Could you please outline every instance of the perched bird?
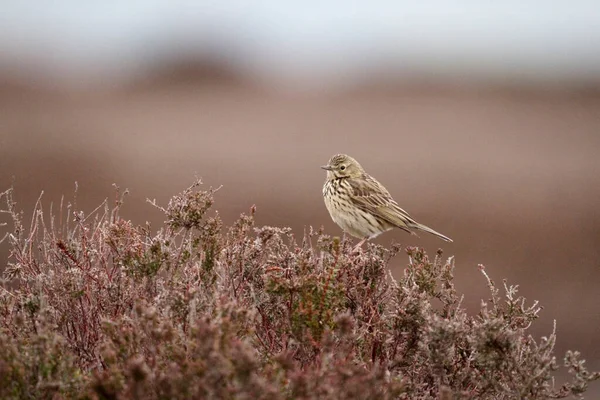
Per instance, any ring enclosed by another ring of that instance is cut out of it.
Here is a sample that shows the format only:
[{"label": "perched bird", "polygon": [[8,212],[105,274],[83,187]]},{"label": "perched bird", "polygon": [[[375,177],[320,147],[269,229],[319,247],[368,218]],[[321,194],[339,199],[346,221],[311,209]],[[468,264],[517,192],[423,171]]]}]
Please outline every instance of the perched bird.
[{"label": "perched bird", "polygon": [[334,222],[350,235],[362,239],[356,247],[357,250],[365,241],[394,228],[399,228],[413,234],[415,230],[428,232],[448,242],[453,242],[450,238],[428,227],[417,222],[404,210],[397,203],[382,184],[368,174],[356,160],[345,154],[333,155],[327,165],[320,167],[327,171],[327,176],[323,188],[323,193],[325,204]]}]

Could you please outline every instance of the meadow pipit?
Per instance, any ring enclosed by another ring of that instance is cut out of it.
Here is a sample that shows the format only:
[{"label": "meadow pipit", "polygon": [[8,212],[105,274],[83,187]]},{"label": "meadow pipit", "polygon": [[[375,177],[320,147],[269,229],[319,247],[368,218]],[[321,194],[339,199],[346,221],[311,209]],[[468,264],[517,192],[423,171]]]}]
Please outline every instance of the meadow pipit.
[{"label": "meadow pipit", "polygon": [[451,239],[428,227],[417,222],[404,210],[394,200],[384,186],[366,172],[356,160],[347,155],[340,154],[332,157],[323,169],[327,170],[327,176],[323,189],[324,201],[333,221],[350,235],[362,239],[356,247],[357,250],[365,241],[394,228],[399,228],[413,234],[415,229],[433,234],[446,241],[452,242]]}]

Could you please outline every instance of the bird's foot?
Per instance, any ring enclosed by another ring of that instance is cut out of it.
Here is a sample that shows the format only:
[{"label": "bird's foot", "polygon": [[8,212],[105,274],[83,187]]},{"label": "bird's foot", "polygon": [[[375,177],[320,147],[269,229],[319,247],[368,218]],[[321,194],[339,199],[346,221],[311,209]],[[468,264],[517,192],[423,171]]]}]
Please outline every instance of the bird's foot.
[{"label": "bird's foot", "polygon": [[353,253],[358,253],[362,251],[361,247],[365,242],[367,239],[368,238],[364,238],[355,246],[352,252]]}]

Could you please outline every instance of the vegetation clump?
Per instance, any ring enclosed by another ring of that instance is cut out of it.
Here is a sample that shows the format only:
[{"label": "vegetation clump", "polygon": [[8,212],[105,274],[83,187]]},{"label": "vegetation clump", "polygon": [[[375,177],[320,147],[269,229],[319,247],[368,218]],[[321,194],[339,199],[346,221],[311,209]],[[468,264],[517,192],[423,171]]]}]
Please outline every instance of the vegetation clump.
[{"label": "vegetation clump", "polygon": [[182,399],[199,398],[278,399],[546,399],[581,395],[600,374],[587,371],[577,352],[567,352],[563,363],[572,375],[571,381],[556,387],[552,375],[559,367],[553,353],[556,334],[536,340],[527,332],[541,309],[518,295],[516,285],[496,285],[482,268],[482,283],[490,286],[490,298],[476,315],[467,315],[453,284],[454,260],[437,253],[432,259],[421,248],[407,247],[408,266],[397,280],[391,276],[387,264],[403,250],[398,245],[388,249],[372,244],[355,253],[351,242],[311,229],[298,239],[288,228],[255,227],[255,207],[227,228],[212,210],[214,190],[201,190],[199,180],[163,207],[151,202],[165,217],[164,226],[153,232],[149,226],[136,226],[120,216],[122,196],[113,205],[106,202],[87,215],[70,204],[47,216],[38,200],[28,228],[14,203],[11,189],[1,194],[4,212],[12,218],[12,229],[3,239],[11,248],[0,291],[0,398]]}]

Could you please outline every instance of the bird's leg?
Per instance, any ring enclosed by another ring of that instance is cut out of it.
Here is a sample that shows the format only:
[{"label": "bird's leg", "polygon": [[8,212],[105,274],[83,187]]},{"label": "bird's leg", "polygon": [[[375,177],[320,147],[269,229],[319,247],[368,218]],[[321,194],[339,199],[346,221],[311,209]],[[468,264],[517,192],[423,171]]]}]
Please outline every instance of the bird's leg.
[{"label": "bird's leg", "polygon": [[353,252],[358,252],[358,251],[368,238],[369,237],[366,237],[364,238],[354,247]]}]

